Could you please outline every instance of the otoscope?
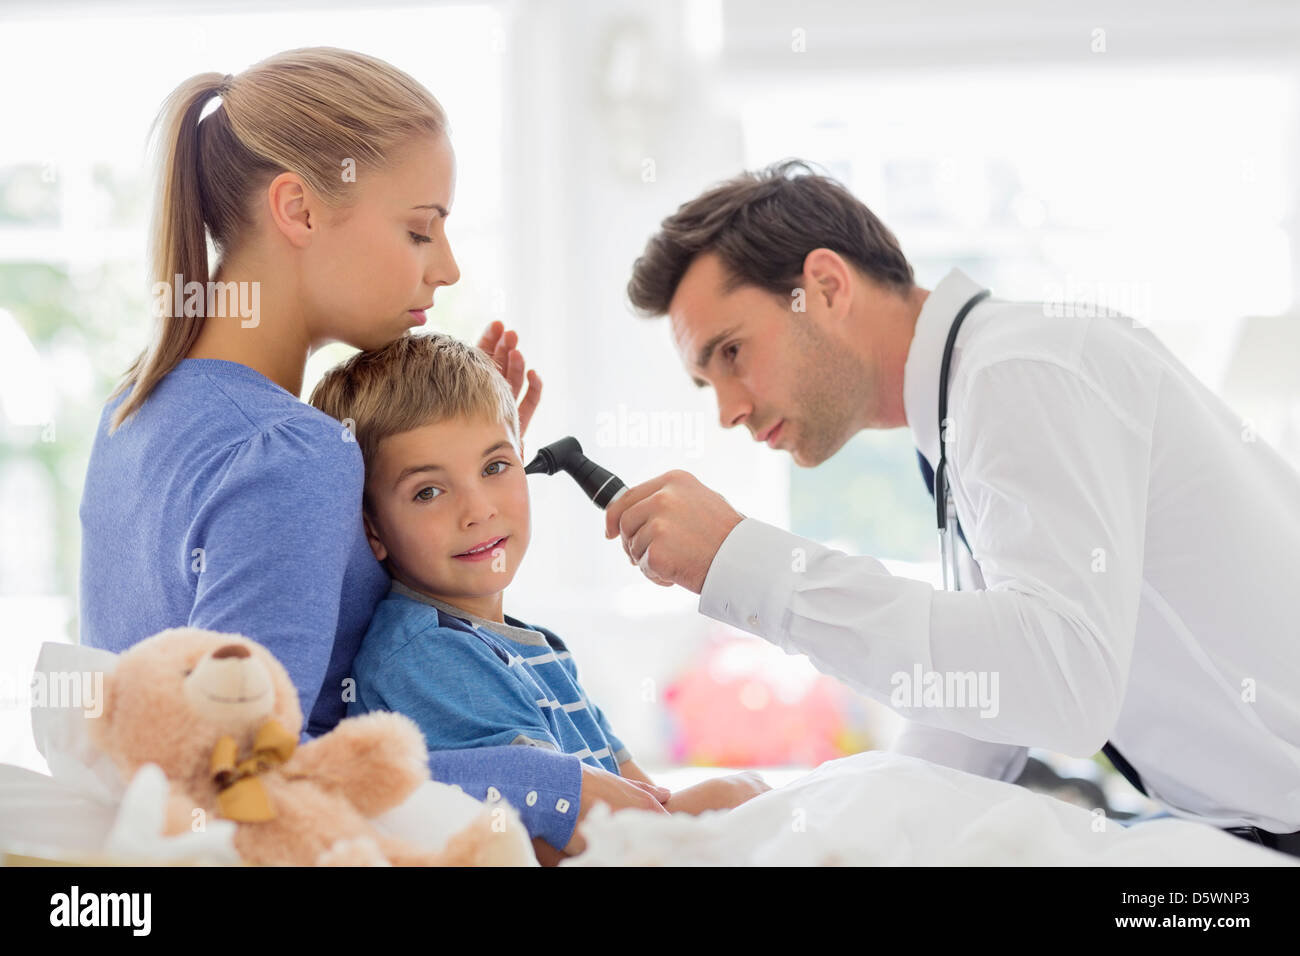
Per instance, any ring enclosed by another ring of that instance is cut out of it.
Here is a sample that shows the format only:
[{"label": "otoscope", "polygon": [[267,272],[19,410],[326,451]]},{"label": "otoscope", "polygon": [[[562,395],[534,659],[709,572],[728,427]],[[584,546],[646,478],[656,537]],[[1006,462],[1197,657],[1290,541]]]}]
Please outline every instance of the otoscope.
[{"label": "otoscope", "polygon": [[541,448],[534,459],[525,468],[525,474],[540,473],[551,475],[561,470],[570,474],[588,496],[599,508],[604,509],[628,489],[623,481],[606,469],[596,464],[586,457],[577,439],[569,436]]}]

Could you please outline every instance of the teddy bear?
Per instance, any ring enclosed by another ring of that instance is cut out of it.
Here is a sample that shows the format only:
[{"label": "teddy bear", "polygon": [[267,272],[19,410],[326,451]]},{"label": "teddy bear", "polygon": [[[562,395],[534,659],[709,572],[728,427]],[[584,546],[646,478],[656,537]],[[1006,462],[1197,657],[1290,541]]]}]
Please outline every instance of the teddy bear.
[{"label": "teddy bear", "polygon": [[342,720],[332,731],[299,746],[302,715],[297,692],[284,667],[265,647],[243,636],[185,627],[168,629],[139,642],[121,654],[115,668],[105,675],[100,714],[86,717],[90,739],[111,758],[124,779],[131,779],[144,764],[160,766],[170,785],[165,834],[187,833],[198,820],[211,816],[236,822],[233,844],[245,863],[267,865],[509,865],[522,862],[519,846],[530,848],[517,813],[507,805],[489,806],[436,852],[411,845],[375,827],[373,819],[401,804],[429,777],[425,738],[411,719],[395,712],[375,712]]}]

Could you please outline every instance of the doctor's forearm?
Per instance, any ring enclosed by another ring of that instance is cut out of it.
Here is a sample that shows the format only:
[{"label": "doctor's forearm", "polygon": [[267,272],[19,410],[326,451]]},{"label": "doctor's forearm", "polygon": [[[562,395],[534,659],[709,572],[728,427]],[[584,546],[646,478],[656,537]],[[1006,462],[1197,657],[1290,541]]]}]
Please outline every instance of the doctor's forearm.
[{"label": "doctor's forearm", "polygon": [[705,581],[699,611],[768,640],[790,653],[805,653],[817,667],[873,698],[889,704],[900,686],[914,682],[916,674],[984,674],[997,693],[992,707],[894,707],[899,713],[918,722],[998,743],[1037,745],[1067,753],[1090,755],[1104,742],[1117,715],[1126,665],[1086,619],[1066,615],[1038,596],[1009,590],[953,593],[936,591],[929,584],[892,575],[874,558],[850,556],[748,518],[725,540]]}]

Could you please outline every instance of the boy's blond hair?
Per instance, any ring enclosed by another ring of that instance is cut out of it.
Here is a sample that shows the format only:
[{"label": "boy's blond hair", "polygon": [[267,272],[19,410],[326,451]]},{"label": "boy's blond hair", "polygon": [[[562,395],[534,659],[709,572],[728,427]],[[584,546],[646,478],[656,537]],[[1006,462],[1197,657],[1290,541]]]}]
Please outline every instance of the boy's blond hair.
[{"label": "boy's blond hair", "polygon": [[[517,409],[510,387],[491,358],[481,350],[444,334],[406,334],[379,349],[359,352],[327,371],[312,391],[310,404],[350,427],[360,447],[368,475],[373,468],[380,443],[384,438],[420,427],[453,419],[475,419],[503,423],[522,456]],[[371,503],[367,491],[362,504],[369,511]]]}]

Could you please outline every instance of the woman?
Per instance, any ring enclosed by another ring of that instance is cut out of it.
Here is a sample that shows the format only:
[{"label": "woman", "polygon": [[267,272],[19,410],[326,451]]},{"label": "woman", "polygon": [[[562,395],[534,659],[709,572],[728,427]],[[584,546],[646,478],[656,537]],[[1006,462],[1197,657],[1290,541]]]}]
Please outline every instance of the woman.
[{"label": "woman", "polygon": [[[299,399],[307,357],[331,340],[374,349],[424,323],[436,290],[460,277],[443,226],[454,202],[455,162],[442,109],[432,95],[410,77],[378,59],[329,47],[279,53],[236,76],[203,73],[179,85],[159,114],[159,181],[152,241],[156,334],[105,405],[94,444],[82,499],[81,641],[117,652],[164,628],[186,625],[246,635],[266,645],[285,664],[300,694],[308,737],[326,732],[344,715],[352,656],[389,581],[365,541],[361,517],[362,459],[349,430]],[[660,811],[668,792],[583,766],[576,757],[525,747],[501,747],[431,754],[432,774],[481,799],[493,789],[520,810],[540,852],[582,850],[574,825],[594,800]],[[518,397],[526,376],[514,333],[493,322],[479,345],[493,356]],[[522,430],[537,407],[542,381],[532,370],[519,412]],[[209,282],[207,238],[219,255],[216,273]]]}]

